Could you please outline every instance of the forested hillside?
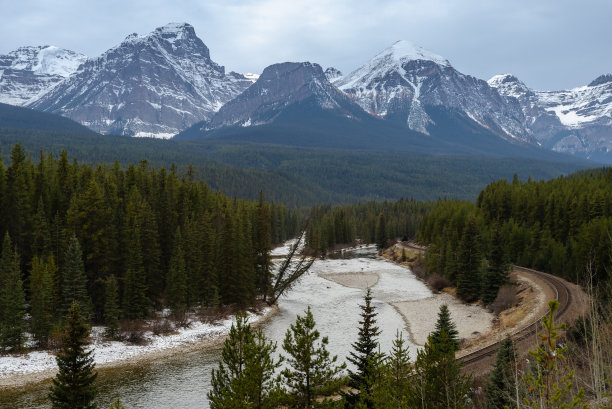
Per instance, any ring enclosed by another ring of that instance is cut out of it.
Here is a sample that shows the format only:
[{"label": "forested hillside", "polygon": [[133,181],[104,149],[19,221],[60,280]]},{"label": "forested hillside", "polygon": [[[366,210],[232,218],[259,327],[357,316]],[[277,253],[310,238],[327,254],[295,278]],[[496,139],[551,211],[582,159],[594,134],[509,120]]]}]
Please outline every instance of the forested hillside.
[{"label": "forested hillside", "polygon": [[0,161],[0,230],[4,236],[1,261],[0,280],[8,291],[0,291],[3,328],[22,324],[25,305],[29,305],[34,335],[43,342],[49,334],[52,325],[63,317],[74,299],[80,302],[92,322],[104,322],[112,310],[120,318],[136,319],[149,316],[154,309],[169,307],[175,312],[197,305],[237,304],[245,307],[267,292],[270,277],[268,255],[271,246],[295,235],[301,223],[299,214],[278,204],[233,199],[213,191],[190,172],[180,173],[174,167],[153,169],[144,161],[124,167],[120,164],[88,166],[68,157],[64,150],[58,157],[42,153],[36,163],[28,157],[18,143],[12,148],[8,167]]},{"label": "forested hillside", "polygon": [[229,196],[256,200],[261,189],[267,199],[290,206],[308,206],[325,203],[334,204],[352,203],[376,200],[397,200],[400,196],[417,200],[434,200],[445,197],[475,200],[479,192],[491,181],[511,177],[516,172],[523,181],[530,176],[536,179],[548,179],[589,167],[594,164],[558,154],[555,161],[487,156],[428,155],[411,152],[400,152],[376,150],[360,151],[347,146],[343,149],[304,148],[261,144],[224,142],[218,141],[184,142],[93,134],[79,135],[70,133],[0,128],[0,145],[5,160],[9,159],[10,148],[19,142],[29,154],[37,158],[39,150],[58,152],[65,148],[69,155],[78,158],[80,162],[92,165],[101,163],[112,164],[116,159],[123,163],[137,163],[145,157],[151,166],[169,168],[173,163],[181,173],[191,164],[197,178],[200,178],[213,189],[219,189]]},{"label": "forested hillside", "polygon": [[502,262],[510,262],[548,272],[578,283],[585,284],[591,275],[597,287],[610,282],[612,267],[612,168],[598,170],[587,171],[546,181],[528,181],[524,183],[515,178],[512,182],[502,180],[490,184],[480,194],[476,202],[442,201],[427,216],[418,234],[420,240],[430,244],[428,263],[428,269],[444,274],[460,287],[462,282],[470,285],[465,298],[478,298],[481,287],[470,284],[480,279],[495,258]]}]

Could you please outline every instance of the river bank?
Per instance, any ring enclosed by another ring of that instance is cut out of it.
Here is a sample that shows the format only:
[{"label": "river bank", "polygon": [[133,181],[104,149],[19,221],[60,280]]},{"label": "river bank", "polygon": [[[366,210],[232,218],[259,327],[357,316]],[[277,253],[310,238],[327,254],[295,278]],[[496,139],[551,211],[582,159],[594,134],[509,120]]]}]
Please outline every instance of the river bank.
[{"label": "river bank", "polygon": [[[155,335],[149,331],[144,334],[144,345],[136,345],[119,341],[108,341],[102,336],[103,327],[92,327],[90,350],[94,350],[94,359],[98,370],[141,364],[198,350],[219,348],[223,343],[236,316],[230,316],[215,322],[210,323],[193,320],[187,328],[181,328],[168,335]],[[33,351],[26,354],[4,356],[0,357],[0,390],[5,389],[19,388],[30,384],[39,383],[54,377],[57,370],[54,352],[49,351]],[[249,312],[248,317],[251,324],[256,327],[262,325],[279,312],[277,306],[263,308],[260,312]]]}]

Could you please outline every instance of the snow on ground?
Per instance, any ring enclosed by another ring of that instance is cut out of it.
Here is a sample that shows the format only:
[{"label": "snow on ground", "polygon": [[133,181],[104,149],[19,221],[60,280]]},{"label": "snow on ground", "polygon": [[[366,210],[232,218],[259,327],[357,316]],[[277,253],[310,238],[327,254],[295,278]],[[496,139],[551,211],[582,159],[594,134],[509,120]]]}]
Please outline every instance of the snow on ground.
[{"label": "snow on ground", "polygon": [[[118,341],[108,341],[102,337],[103,327],[93,327],[91,335],[92,343],[91,348],[94,352],[95,365],[119,363],[131,359],[188,345],[193,345],[197,343],[215,340],[228,334],[234,320],[233,316],[213,324],[194,321],[188,328],[180,329],[169,335],[154,335],[150,332],[145,333],[145,338],[149,342],[145,345],[137,345],[129,344]],[[7,378],[13,375],[34,373],[56,369],[55,355],[48,351],[33,351],[24,355],[6,356],[0,357],[0,378]],[[255,323],[263,319],[272,312],[273,308],[266,308],[259,314],[249,313],[249,323]]]}]

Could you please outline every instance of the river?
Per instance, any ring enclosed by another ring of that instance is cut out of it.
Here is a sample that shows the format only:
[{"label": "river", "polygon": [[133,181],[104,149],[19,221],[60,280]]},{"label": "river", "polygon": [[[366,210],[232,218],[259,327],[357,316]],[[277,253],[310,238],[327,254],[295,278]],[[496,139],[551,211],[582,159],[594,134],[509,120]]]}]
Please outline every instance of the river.
[{"label": "river", "polygon": [[[374,257],[375,250],[370,248],[344,253],[343,257],[316,261],[310,270],[291,291],[279,300],[279,313],[262,326],[268,338],[277,342],[280,350],[287,329],[298,314],[302,315],[309,304],[321,335],[330,337],[328,348],[332,355],[338,355],[339,362],[344,362],[352,343],[356,340],[360,309],[357,305],[362,304],[367,280],[379,280],[372,286],[373,302],[378,314],[377,321],[382,333],[379,339],[382,351],[389,351],[397,330],[404,331],[405,325],[401,316],[389,303],[396,301],[421,299],[431,296],[431,292],[407,269]],[[98,401],[100,408],[108,408],[113,400],[119,397],[126,408],[177,409],[208,408],[207,393],[210,387],[211,369],[216,367],[220,357],[220,349],[216,348],[169,357],[147,364],[102,370],[96,382],[99,390]],[[0,408],[21,408],[34,409],[50,407],[46,397],[49,386],[48,382],[17,391],[3,392],[0,398]],[[416,355],[416,347],[408,341],[411,358]],[[432,321],[437,315],[437,311],[432,311]],[[345,286],[335,282],[342,281]]]}]

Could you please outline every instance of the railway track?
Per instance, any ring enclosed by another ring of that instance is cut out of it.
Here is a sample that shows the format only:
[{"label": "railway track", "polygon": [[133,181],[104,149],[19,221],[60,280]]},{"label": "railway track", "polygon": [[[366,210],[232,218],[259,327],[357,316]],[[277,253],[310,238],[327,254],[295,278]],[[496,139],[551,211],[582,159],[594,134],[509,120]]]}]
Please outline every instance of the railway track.
[{"label": "railway track", "polygon": [[[526,272],[536,276],[547,283],[553,290],[560,305],[555,317],[558,320],[562,319],[572,302],[572,293],[565,283],[559,278],[549,274],[534,270],[518,266],[514,266],[515,270]],[[469,370],[470,367],[474,367],[481,364],[485,361],[494,359],[499,345],[499,341],[490,344],[466,355],[459,357],[457,360],[463,363],[465,369]],[[513,340],[519,351],[529,348],[529,344],[533,344],[535,339],[534,335],[542,328],[542,316],[528,325],[511,334]]]},{"label": "railway track", "polygon": [[[514,270],[520,271],[532,274],[548,284],[555,293],[555,298],[560,304],[559,308],[556,313],[556,320],[562,320],[572,303],[572,293],[564,281],[559,278],[547,273],[519,266],[514,266]],[[495,358],[499,346],[500,340],[489,344],[479,349],[456,359],[463,363],[464,370],[468,371],[476,366],[483,365]],[[536,340],[535,335],[542,327],[542,321],[543,315],[526,326],[511,334],[519,353],[533,347],[533,344]],[[423,252],[426,248],[422,246],[418,246],[411,243],[402,243],[403,246]]]}]

